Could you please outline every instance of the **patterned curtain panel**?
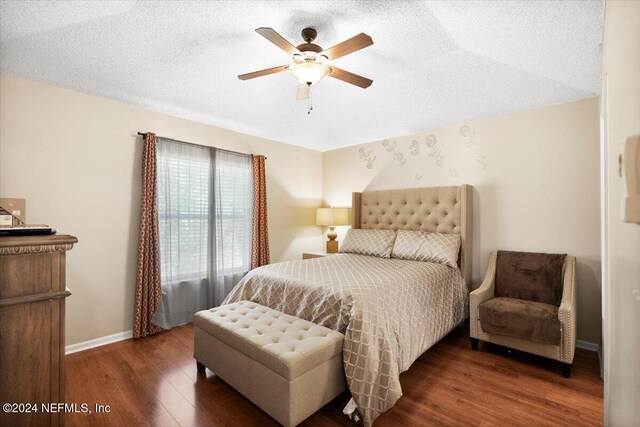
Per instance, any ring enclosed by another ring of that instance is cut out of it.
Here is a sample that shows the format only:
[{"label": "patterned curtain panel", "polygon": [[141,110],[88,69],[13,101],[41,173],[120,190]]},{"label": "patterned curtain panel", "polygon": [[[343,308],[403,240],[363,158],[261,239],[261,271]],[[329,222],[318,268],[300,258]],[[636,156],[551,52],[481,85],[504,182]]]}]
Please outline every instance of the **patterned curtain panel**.
[{"label": "patterned curtain panel", "polygon": [[192,321],[194,313],[219,305],[230,291],[249,270],[251,250],[252,210],[252,164],[250,155],[186,143],[158,137],[157,141],[158,183],[157,187],[158,195],[162,298],[152,323],[167,329]]},{"label": "patterned curtain panel", "polygon": [[158,212],[156,200],[156,138],[154,133],[147,133],[144,138],[142,170],[142,184],[141,207],[139,234],[139,245],[137,265],[133,334],[135,339],[156,333],[162,329],[151,323],[160,301],[161,295],[160,262],[158,222]]},{"label": "patterned curtain panel", "polygon": [[253,170],[253,215],[252,238],[251,269],[264,265],[269,264],[270,260],[269,251],[268,223],[267,218],[267,198],[266,189],[265,156],[259,155],[252,156]]}]

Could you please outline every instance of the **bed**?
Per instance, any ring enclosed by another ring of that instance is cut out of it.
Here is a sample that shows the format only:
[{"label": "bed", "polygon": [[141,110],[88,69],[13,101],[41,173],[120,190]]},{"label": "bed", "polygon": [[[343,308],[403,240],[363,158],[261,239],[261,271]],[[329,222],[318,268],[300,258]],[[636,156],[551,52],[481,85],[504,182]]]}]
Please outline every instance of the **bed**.
[{"label": "bed", "polygon": [[343,352],[344,368],[348,386],[365,426],[370,426],[379,415],[392,407],[402,395],[398,374],[407,370],[418,357],[466,318],[468,314],[468,296],[471,273],[471,186],[462,186],[376,191],[353,193],[352,214],[352,228],[426,231],[447,234],[459,234],[461,242],[457,268],[436,263],[382,258],[352,254],[339,254],[307,260],[282,262],[253,269],[232,291],[224,303],[248,300],[330,328],[345,334]]}]

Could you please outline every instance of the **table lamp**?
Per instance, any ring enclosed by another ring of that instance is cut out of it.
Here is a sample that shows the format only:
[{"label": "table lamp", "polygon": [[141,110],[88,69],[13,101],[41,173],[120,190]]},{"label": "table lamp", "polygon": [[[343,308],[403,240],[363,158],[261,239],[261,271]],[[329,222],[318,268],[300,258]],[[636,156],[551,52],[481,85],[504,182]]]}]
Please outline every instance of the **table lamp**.
[{"label": "table lamp", "polygon": [[316,216],[316,224],[330,227],[327,236],[329,240],[326,243],[326,253],[338,253],[338,247],[337,234],[335,231],[335,226],[350,225],[349,208],[318,208]]}]

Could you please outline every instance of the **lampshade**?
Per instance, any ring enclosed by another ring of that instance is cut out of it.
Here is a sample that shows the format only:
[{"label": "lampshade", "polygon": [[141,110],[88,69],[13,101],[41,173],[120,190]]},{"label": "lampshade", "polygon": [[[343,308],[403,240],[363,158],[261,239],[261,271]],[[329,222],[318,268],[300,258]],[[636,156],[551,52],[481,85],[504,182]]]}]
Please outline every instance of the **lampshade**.
[{"label": "lampshade", "polygon": [[315,62],[304,62],[294,65],[292,72],[299,82],[304,85],[311,85],[315,84],[321,80],[326,74],[326,70],[325,66]]},{"label": "lampshade", "polygon": [[316,224],[324,226],[335,226],[350,225],[349,208],[318,208],[316,216]]}]

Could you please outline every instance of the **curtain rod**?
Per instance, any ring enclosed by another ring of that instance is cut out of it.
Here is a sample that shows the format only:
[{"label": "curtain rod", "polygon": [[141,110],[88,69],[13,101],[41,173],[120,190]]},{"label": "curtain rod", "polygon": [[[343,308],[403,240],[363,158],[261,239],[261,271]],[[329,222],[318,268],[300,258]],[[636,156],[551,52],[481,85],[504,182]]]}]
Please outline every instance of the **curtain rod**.
[{"label": "curtain rod", "polygon": [[[160,138],[169,140],[184,144],[192,145],[200,147],[214,148],[218,150],[224,151],[236,154],[242,154],[246,155],[248,153],[242,153],[231,150],[223,149],[217,147],[213,147],[184,141],[173,139],[172,138],[160,137]],[[148,132],[137,132],[138,135],[144,137],[147,133]],[[266,161],[268,159],[265,155],[264,157]]]}]

